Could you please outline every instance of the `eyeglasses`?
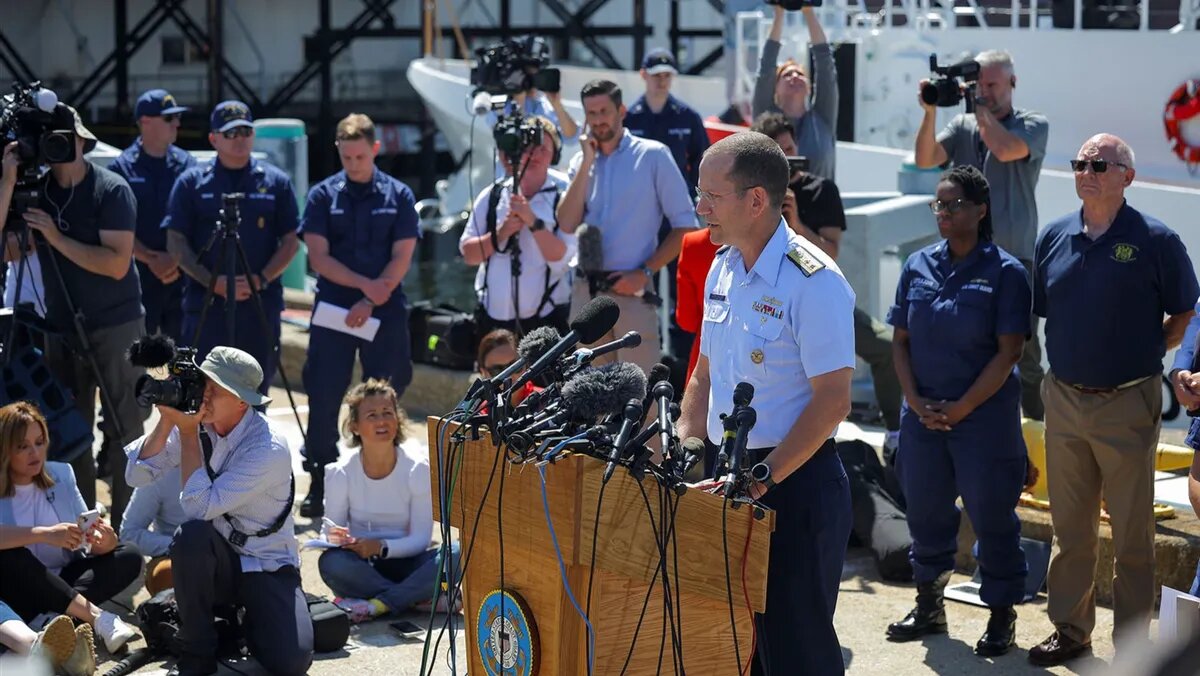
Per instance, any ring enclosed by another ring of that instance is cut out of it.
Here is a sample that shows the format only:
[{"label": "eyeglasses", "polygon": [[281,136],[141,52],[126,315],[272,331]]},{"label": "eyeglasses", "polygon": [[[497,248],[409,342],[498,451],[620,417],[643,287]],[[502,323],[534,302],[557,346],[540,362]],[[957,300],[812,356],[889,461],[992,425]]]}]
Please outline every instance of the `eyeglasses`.
[{"label": "eyeglasses", "polygon": [[484,365],[483,370],[490,375],[498,374],[510,367],[516,361],[514,360],[504,363],[500,363],[488,365]]},{"label": "eyeglasses", "polygon": [[748,186],[743,188],[738,188],[725,194],[712,193],[701,189],[697,187],[695,190],[695,202],[698,204],[701,200],[706,201],[710,204],[715,204],[720,199],[736,194],[744,193],[754,186]]},{"label": "eyeglasses", "polygon": [[1075,173],[1083,173],[1089,165],[1094,173],[1105,173],[1108,169],[1109,165],[1117,166],[1127,170],[1129,166],[1122,163],[1099,159],[1085,160],[1076,159],[1070,161],[1070,166]]},{"label": "eyeglasses", "polygon": [[162,115],[161,119],[168,124],[173,123],[181,119],[181,115],[177,113],[172,114]]},{"label": "eyeglasses", "polygon": [[953,215],[958,213],[969,204],[976,204],[966,199],[960,198],[949,202],[943,202],[939,200],[935,200],[929,203],[929,207],[934,214],[945,212]]},{"label": "eyeglasses", "polygon": [[221,132],[222,136],[226,139],[230,140],[242,137],[251,137],[254,133],[254,127],[240,126]]}]

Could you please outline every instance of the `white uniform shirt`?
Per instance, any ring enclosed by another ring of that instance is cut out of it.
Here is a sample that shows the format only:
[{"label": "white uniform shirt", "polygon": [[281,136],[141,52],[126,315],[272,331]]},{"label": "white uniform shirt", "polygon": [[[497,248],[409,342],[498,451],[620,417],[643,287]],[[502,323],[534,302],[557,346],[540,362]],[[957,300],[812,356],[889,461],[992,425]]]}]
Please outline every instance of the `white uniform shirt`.
[{"label": "white uniform shirt", "polygon": [[[709,359],[710,381],[707,433],[710,440],[719,443],[723,430],[719,414],[731,411],[734,387],[742,380],[755,386],[752,404],[758,418],[748,437],[748,448],[762,449],[778,446],[813,396],[810,378],[855,365],[853,318],[855,295],[834,261],[787,227],[783,220],[749,272],[741,253],[732,247],[719,251],[706,280],[704,321],[699,351]],[[789,253],[795,250],[811,273],[789,259]]]},{"label": "white uniform shirt", "polygon": [[[520,250],[521,274],[517,281],[521,318],[545,317],[558,305],[569,304],[571,296],[571,282],[569,278],[569,264],[576,254],[576,237],[558,230],[555,214],[556,192],[565,192],[567,182],[556,172],[551,172],[539,192],[530,199],[530,206],[536,217],[544,221],[547,229],[566,245],[566,251],[561,259],[551,262],[545,260],[532,232],[526,227],[517,234]],[[476,293],[488,316],[499,321],[515,320],[510,254],[496,252],[479,267],[475,282]],[[489,197],[493,188],[489,187],[478,196],[459,243],[460,252],[465,251],[465,241],[487,233]],[[504,186],[496,208],[496,229],[501,228],[508,213],[511,194],[511,178]],[[546,271],[549,270],[549,283],[553,288],[549,301],[539,309],[547,283]],[[506,248],[508,240],[500,240],[500,248]]]}]

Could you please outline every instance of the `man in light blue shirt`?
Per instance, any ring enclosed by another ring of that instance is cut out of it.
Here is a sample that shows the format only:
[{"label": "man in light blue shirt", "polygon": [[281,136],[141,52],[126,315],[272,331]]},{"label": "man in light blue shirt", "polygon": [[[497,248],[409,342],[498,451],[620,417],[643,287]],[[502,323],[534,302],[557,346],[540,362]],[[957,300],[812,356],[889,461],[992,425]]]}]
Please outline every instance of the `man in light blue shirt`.
[{"label": "man in light blue shirt", "polygon": [[215,674],[217,637],[213,622],[215,605],[239,605],[247,610],[244,625],[251,654],[272,674],[305,674],[311,664],[313,647],[312,626],[298,571],[299,561],[291,510],[295,495],[287,440],[270,426],[265,416],[250,408],[270,403],[270,398],[258,393],[264,373],[253,356],[234,347],[216,346],[199,367],[207,379],[200,410],[190,414],[159,404],[160,418],[153,431],[126,447],[128,484],[139,488],[160,480],[169,470],[179,467],[182,490],[179,498],[186,520],[179,528],[169,548],[180,618],[181,656],[177,667],[180,674]]},{"label": "man in light blue shirt", "polygon": [[187,520],[180,501],[180,487],[182,483],[180,471],[177,467],[166,472],[154,483],[135,489],[121,521],[120,540],[134,544],[143,555],[151,557],[145,568],[145,582],[148,593],[152,596],[160,591],[174,586],[170,567],[169,550],[175,532],[179,526]]},{"label": "man in light blue shirt", "polygon": [[[619,87],[611,81],[593,80],[582,87],[581,98],[590,131],[581,140],[581,151],[572,159],[569,174],[572,180],[557,210],[559,227],[570,235],[583,223],[602,234],[603,271],[577,275],[572,305],[579,308],[598,293],[616,299],[622,315],[612,331],[598,342],[608,342],[632,329],[641,334],[642,344],[630,350],[620,350],[596,361],[630,361],[648,371],[660,356],[661,347],[652,284],[656,272],[678,257],[683,235],[697,224],[685,181],[668,148],[657,141],[635,137],[624,128],[625,109]],[[671,224],[671,233],[659,244],[658,230],[664,218]]]}]

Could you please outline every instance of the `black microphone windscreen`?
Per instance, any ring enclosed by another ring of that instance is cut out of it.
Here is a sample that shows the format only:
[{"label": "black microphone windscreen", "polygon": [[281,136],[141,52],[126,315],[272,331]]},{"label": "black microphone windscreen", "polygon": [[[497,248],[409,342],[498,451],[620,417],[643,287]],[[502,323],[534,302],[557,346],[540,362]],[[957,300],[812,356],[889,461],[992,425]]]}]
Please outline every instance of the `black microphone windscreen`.
[{"label": "black microphone windscreen", "polygon": [[585,345],[597,342],[615,326],[620,315],[620,310],[615,300],[606,296],[597,296],[584,305],[570,324],[570,329],[579,335],[579,343]]},{"label": "black microphone windscreen", "polygon": [[743,381],[738,383],[735,387],[733,397],[734,404],[737,406],[748,406],[752,401],[754,394],[754,388],[752,384]]},{"label": "black microphone windscreen", "polygon": [[561,339],[559,332],[551,327],[540,327],[531,331],[520,340],[517,350],[520,357],[524,359],[526,364],[530,365],[547,352]]},{"label": "black microphone windscreen", "polygon": [[573,420],[591,423],[603,416],[620,414],[630,399],[642,400],[646,393],[646,375],[636,364],[618,362],[595,368],[585,368],[563,385],[561,399]]},{"label": "black microphone windscreen", "polygon": [[602,232],[599,228],[586,224],[581,224],[576,230],[578,258],[578,268],[587,274],[604,271],[604,262],[602,244]]},{"label": "black microphone windscreen", "polygon": [[682,449],[686,452],[699,457],[704,457],[706,446],[704,440],[697,437],[688,437],[681,442]]},{"label": "black microphone windscreen", "polygon": [[670,372],[670,368],[662,363],[656,363],[652,368],[648,378],[648,382],[651,387],[661,381],[669,380]]},{"label": "black microphone windscreen", "polygon": [[131,364],[144,368],[158,368],[168,363],[175,356],[176,348],[174,341],[169,337],[158,334],[141,337],[130,345],[127,351],[127,358]]}]

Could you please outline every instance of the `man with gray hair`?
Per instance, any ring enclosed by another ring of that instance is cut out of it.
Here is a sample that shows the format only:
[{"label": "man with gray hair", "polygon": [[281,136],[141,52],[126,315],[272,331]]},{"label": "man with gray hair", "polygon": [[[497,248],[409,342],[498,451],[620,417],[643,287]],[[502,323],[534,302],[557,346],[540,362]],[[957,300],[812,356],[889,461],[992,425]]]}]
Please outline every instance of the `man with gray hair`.
[{"label": "man with gray hair", "polygon": [[1097,532],[1102,496],[1110,515],[1114,550],[1113,598],[1115,639],[1146,635],[1155,600],[1154,499],[1155,452],[1160,429],[1162,361],[1166,350],[1180,344],[1200,291],[1193,266],[1178,235],[1161,222],[1127,204],[1124,193],[1135,177],[1133,152],[1124,141],[1108,133],[1089,138],[1071,163],[1082,208],[1048,224],[1037,240],[1032,312],[1045,318],[1050,371],[1045,379],[1047,480],[1055,540],[1048,576],[1048,613],[1056,632],[1029,651],[1029,660],[1040,667],[1060,664],[1088,652],[1095,623],[1094,581],[1098,553]]},{"label": "man with gray hair", "polygon": [[264,376],[259,363],[247,352],[227,346],[213,347],[200,367],[207,381],[199,411],[187,412],[157,404],[160,418],[153,431],[127,446],[126,478],[131,486],[148,486],[178,466],[182,488],[179,499],[186,519],[176,532],[169,549],[180,617],[179,637],[182,654],[172,674],[216,674],[217,633],[214,624],[214,606],[234,605],[245,607],[244,631],[252,655],[273,675],[305,674],[311,664],[313,648],[312,625],[298,572],[299,560],[291,510],[295,494],[287,439],[270,425],[266,417],[251,408],[271,401],[258,391]]},{"label": "man with gray hair", "polygon": [[[1045,153],[1049,130],[1047,118],[1035,111],[1013,108],[1012,97],[1017,81],[1011,55],[1006,51],[988,50],[974,58],[980,67],[976,88],[973,113],[959,113],[935,136],[936,106],[917,98],[925,114],[916,136],[915,163],[919,168],[952,165],[971,165],[983,172],[990,185],[995,244],[1020,260],[1027,270],[1031,272],[1038,221],[1035,191]],[[1022,388],[1022,407],[1027,417],[1040,420],[1045,416],[1040,390],[1043,377],[1037,322],[1035,317],[1019,366]],[[922,87],[929,81],[921,80]]]}]

